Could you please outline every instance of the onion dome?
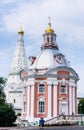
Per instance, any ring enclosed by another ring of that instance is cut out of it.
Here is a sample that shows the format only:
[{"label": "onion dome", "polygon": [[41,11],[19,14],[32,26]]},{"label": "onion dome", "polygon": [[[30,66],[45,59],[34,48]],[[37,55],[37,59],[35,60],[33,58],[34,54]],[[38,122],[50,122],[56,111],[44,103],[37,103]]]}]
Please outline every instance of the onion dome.
[{"label": "onion dome", "polygon": [[54,31],[51,27],[50,17],[49,16],[49,21],[47,29],[46,28],[45,33],[54,33]]},{"label": "onion dome", "polygon": [[18,34],[23,35],[24,33],[23,29],[21,27],[18,32]]}]

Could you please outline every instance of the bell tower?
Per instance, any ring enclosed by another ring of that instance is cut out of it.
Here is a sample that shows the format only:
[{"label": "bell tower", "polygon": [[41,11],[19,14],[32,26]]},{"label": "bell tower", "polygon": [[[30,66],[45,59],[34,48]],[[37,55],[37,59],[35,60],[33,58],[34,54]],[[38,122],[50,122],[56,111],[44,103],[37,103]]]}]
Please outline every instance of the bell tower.
[{"label": "bell tower", "polygon": [[11,82],[16,83],[17,83],[21,82],[20,77],[20,73],[23,69],[27,69],[27,60],[25,51],[24,42],[23,38],[24,32],[22,28],[20,28],[18,32],[18,42],[14,55],[12,63],[9,71],[8,82],[9,83],[13,83]]},{"label": "bell tower", "polygon": [[51,24],[50,17],[48,18],[49,20],[48,25],[47,29],[46,29],[44,34],[43,35],[43,40],[42,49],[50,48],[55,49],[59,50],[58,49],[58,47],[56,41],[56,34],[55,34],[53,29],[51,28]]},{"label": "bell tower", "polygon": [[9,72],[7,83],[5,88],[6,100],[8,103],[12,103],[16,112],[16,113],[20,113],[22,112],[23,104],[23,90],[24,88],[23,83],[20,78],[20,74],[22,70],[26,70],[27,68],[27,62],[25,50],[23,37],[24,33],[23,29],[21,27],[18,32],[18,39],[17,43],[18,43],[16,47],[16,48],[13,59]]}]

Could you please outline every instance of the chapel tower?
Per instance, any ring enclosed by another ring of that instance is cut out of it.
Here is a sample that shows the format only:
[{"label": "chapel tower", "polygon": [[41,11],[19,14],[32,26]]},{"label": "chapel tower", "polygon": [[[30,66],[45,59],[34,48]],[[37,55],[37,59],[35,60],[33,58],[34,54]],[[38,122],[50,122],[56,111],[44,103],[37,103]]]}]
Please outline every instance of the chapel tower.
[{"label": "chapel tower", "polygon": [[14,107],[14,109],[15,109],[17,113],[22,111],[23,103],[23,87],[24,87],[22,82],[20,78],[20,75],[21,71],[27,69],[28,65],[27,67],[27,61],[25,51],[24,42],[23,38],[24,32],[22,28],[20,28],[18,32],[18,38],[17,45],[14,55],[13,59],[9,72],[7,83],[5,88],[6,98],[6,99],[8,103],[12,103]]}]

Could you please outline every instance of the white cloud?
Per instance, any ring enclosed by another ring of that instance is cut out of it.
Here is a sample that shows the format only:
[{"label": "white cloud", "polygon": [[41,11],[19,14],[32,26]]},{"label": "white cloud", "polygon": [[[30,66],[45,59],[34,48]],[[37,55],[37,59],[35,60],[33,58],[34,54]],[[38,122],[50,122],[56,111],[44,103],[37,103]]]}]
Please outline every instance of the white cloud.
[{"label": "white cloud", "polygon": [[15,1],[13,0],[3,0],[4,5],[5,4],[12,3]]},{"label": "white cloud", "polygon": [[[58,0],[60,1],[54,0],[42,0],[44,1],[32,2],[27,2],[29,1],[22,2],[19,4],[17,4],[16,8],[12,8],[12,9],[9,14],[6,14],[3,18],[5,26],[9,33],[10,32],[16,32],[17,28],[18,29],[20,22],[23,22],[23,27],[25,31],[25,33],[27,33],[33,37],[35,36],[35,37],[39,35],[39,36],[42,35],[42,32],[47,26],[48,19],[47,21],[48,16],[51,16],[52,20],[52,26],[57,30],[61,32],[61,31],[65,34],[67,34],[67,38],[69,39],[65,39],[69,42],[72,43],[73,39],[76,39],[84,41],[84,36],[83,38],[84,31],[84,27],[79,25],[81,24],[80,23],[76,25],[76,24],[80,19],[84,21],[84,18],[82,17],[84,10],[83,5],[84,1],[83,0],[74,2],[71,0],[72,1],[62,0]],[[82,44],[84,43],[83,41]],[[80,32],[80,36],[79,34]]]}]

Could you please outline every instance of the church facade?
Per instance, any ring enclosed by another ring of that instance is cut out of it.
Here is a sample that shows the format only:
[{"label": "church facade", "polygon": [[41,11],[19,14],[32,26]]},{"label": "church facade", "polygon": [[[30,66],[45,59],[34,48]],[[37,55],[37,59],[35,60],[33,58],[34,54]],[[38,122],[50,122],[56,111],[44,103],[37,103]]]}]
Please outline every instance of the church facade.
[{"label": "church facade", "polygon": [[45,120],[50,119],[57,116],[61,114],[70,115],[72,114],[72,111],[75,115],[77,112],[77,81],[79,80],[78,75],[75,70],[71,67],[70,62],[66,59],[65,55],[61,53],[57,44],[56,40],[56,36],[57,36],[51,26],[51,22],[49,20],[48,26],[43,35],[43,43],[42,43],[40,52],[35,56],[31,56],[29,57],[30,63],[31,64],[27,65],[25,51],[23,43],[23,35],[24,33],[22,29],[19,30],[18,35],[18,46],[15,53],[15,57],[13,61],[9,75],[6,89],[7,101],[13,103],[14,106],[17,110],[17,112],[21,112],[21,118],[30,121],[28,122],[38,121],[40,117],[43,117]]}]

